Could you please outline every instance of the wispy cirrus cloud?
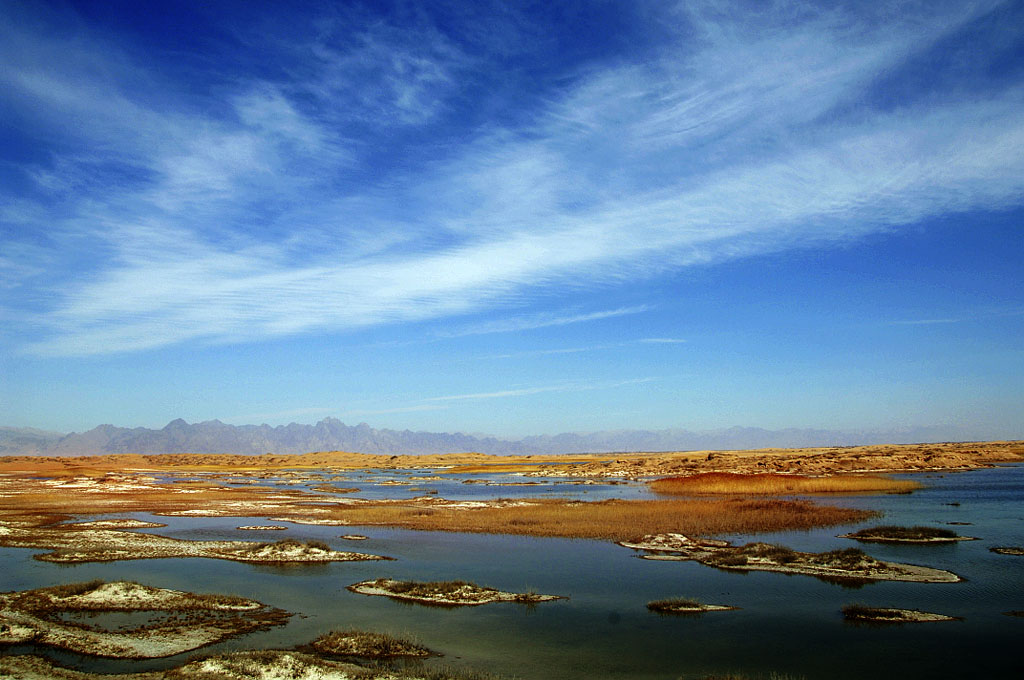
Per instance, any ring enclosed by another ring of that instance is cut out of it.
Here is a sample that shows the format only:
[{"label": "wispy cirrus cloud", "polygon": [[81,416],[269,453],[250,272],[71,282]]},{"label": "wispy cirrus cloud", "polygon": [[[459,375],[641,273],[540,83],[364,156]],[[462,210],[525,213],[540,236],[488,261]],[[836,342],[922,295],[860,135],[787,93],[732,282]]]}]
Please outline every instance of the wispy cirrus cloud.
[{"label": "wispy cirrus cloud", "polygon": [[656,377],[643,377],[634,379],[588,383],[570,382],[553,385],[529,387],[490,392],[459,394],[428,398],[423,401],[432,402],[469,401],[519,397],[552,392],[573,392],[608,389],[612,389],[629,385],[643,384],[660,380]]},{"label": "wispy cirrus cloud", "polygon": [[653,338],[644,338],[639,340],[640,343],[653,344],[680,344],[688,342],[687,340],[678,338],[655,337]]},{"label": "wispy cirrus cloud", "polygon": [[889,322],[891,325],[922,326],[955,324],[969,322],[1024,316],[1024,308],[1003,308],[1001,309],[973,310],[971,312],[956,316],[942,316],[900,319]]},{"label": "wispy cirrus cloud", "polygon": [[[1024,193],[1024,86],[949,81],[946,93],[908,91],[897,106],[871,105],[875,85],[1003,2],[910,7],[894,18],[791,3],[752,21],[696,3],[681,15],[690,32],[642,59],[589,64],[549,92],[522,123],[465,130],[435,159],[431,123],[442,119],[461,82],[481,73],[487,59],[470,59],[434,27],[365,30],[346,48],[318,37],[313,62],[294,65],[288,82],[254,76],[239,79],[216,99],[190,97],[184,88],[163,92],[162,76],[102,38],[82,38],[70,45],[13,26],[3,30],[17,67],[0,76],[6,102],[23,116],[46,110],[47,126],[61,130],[60,143],[26,172],[33,184],[22,228],[5,233],[4,244],[26,244],[25,232],[45,230],[49,249],[73,274],[53,283],[35,269],[8,267],[15,280],[1,303],[31,329],[22,348],[36,355],[61,356],[129,352],[188,342],[233,342],[445,318],[508,307],[550,292],[611,285],[679,268],[799,247],[825,246],[950,212],[1018,206]],[[530,330],[648,311],[644,306],[574,314],[535,314],[451,330],[453,336]],[[419,128],[408,142],[408,165],[386,166],[366,140],[386,139]],[[18,299],[48,297],[53,302],[27,307]],[[382,84],[368,100],[367,83]]]},{"label": "wispy cirrus cloud", "polygon": [[482,323],[439,333],[443,337],[455,337],[496,333],[515,332],[555,326],[562,326],[635,314],[651,311],[653,307],[649,305],[626,306],[613,309],[579,313],[547,313],[525,316],[515,317]]},{"label": "wispy cirrus cloud", "polygon": [[448,406],[440,404],[420,404],[417,405],[378,409],[351,409],[340,412],[340,415],[345,416],[381,415],[386,414],[412,413],[417,412],[445,410]]},{"label": "wispy cirrus cloud", "polygon": [[509,353],[487,355],[476,358],[481,359],[514,359],[567,354],[574,354],[619,349],[640,344],[670,345],[687,343],[687,340],[675,338],[644,338],[637,340],[602,344],[578,347],[558,348],[527,350]]}]

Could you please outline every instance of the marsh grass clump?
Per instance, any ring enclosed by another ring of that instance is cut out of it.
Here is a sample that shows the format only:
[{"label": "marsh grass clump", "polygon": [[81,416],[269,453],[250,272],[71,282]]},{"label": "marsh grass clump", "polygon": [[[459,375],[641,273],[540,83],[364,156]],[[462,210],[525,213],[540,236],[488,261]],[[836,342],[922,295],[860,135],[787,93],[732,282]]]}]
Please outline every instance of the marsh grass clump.
[{"label": "marsh grass clump", "polygon": [[887,525],[862,529],[848,535],[848,537],[860,540],[869,540],[878,539],[883,540],[926,541],[940,539],[956,539],[961,537],[953,531],[948,529],[923,526],[917,526],[907,527]]},{"label": "marsh grass clump", "polygon": [[53,586],[47,589],[50,594],[56,598],[62,598],[71,597],[88,593],[96,590],[107,583],[101,579],[95,579],[90,581],[86,582]]},{"label": "marsh grass clump", "polygon": [[885,621],[900,622],[908,620],[906,613],[897,609],[875,608],[857,603],[843,606],[841,610],[845,619],[857,621]]},{"label": "marsh grass clump", "polygon": [[729,533],[750,533],[813,528],[862,521],[877,514],[870,511],[819,504],[803,500],[761,499],[707,499],[646,500],[611,500],[591,502],[567,501],[556,499],[532,499],[527,503],[512,505],[506,503],[474,508],[446,507],[405,507],[394,505],[362,505],[339,509],[339,517],[354,525],[371,524],[426,530],[600,539],[619,541],[632,539],[639,535],[669,533],[682,533],[688,535],[717,535]]},{"label": "marsh grass clump", "polygon": [[448,596],[458,594],[470,590],[480,590],[485,589],[475,583],[461,580],[423,582],[409,581],[395,581],[387,579],[378,579],[376,583],[381,587],[385,587],[392,593],[421,597],[442,596]]},{"label": "marsh grass clump", "polygon": [[919,483],[874,475],[848,475],[815,477],[795,474],[757,473],[708,472],[685,476],[667,477],[650,482],[650,488],[657,493],[676,495],[777,495],[835,493],[907,493],[920,487]]},{"label": "marsh grass clump", "polygon": [[316,540],[311,540],[303,542],[292,538],[288,538],[269,544],[273,547],[284,549],[299,548],[306,548],[316,550],[331,550],[330,546],[325,542]]},{"label": "marsh grass clump", "polygon": [[353,630],[344,631],[332,631],[314,640],[312,646],[317,652],[345,656],[355,656],[376,659],[402,657],[426,657],[435,653],[416,642],[381,633]]},{"label": "marsh grass clump", "polygon": [[785,564],[793,562],[797,560],[799,556],[797,552],[785,546],[773,544],[757,542],[748,544],[743,546],[739,549],[739,554],[750,557],[757,557],[766,559],[779,564]]},{"label": "marsh grass clump", "polygon": [[316,540],[312,540],[303,542],[293,538],[288,538],[273,542],[256,543],[252,545],[251,552],[259,552],[264,551],[288,553],[289,552],[298,552],[307,553],[321,551],[327,552],[332,550],[328,544],[322,541]]},{"label": "marsh grass clump", "polygon": [[747,556],[736,552],[730,553],[723,552],[724,553],[716,554],[706,558],[706,563],[713,566],[735,567],[747,565],[750,562]]},{"label": "marsh grass clump", "polygon": [[999,554],[1020,556],[1024,556],[1024,547],[1018,546],[998,546],[988,549],[992,552]]},{"label": "marsh grass clump", "polygon": [[264,608],[260,603],[238,596],[223,594],[205,594],[166,590],[128,581],[107,582],[98,579],[93,581],[54,586],[25,591],[0,594],[0,600],[8,607],[41,615],[46,615],[53,612],[111,612],[156,611],[166,612],[255,611]]},{"label": "marsh grass clump", "polygon": [[381,595],[400,600],[405,600],[433,606],[447,607],[484,604],[494,602],[511,602],[528,605],[564,598],[560,596],[538,594],[534,591],[523,593],[511,593],[461,580],[425,582],[407,581],[398,581],[386,578],[382,578],[371,581],[366,581],[347,586],[350,591],[368,595]]},{"label": "marsh grass clump", "polygon": [[800,560],[801,554],[785,546],[759,542],[755,542],[734,548],[718,551],[705,558],[706,563],[715,566],[722,566],[735,567],[749,564],[753,559],[762,562],[766,561],[782,565],[790,564]]},{"label": "marsh grass clump", "polygon": [[863,571],[873,568],[884,566],[884,564],[857,548],[848,548],[816,554],[812,554],[809,559],[813,564],[850,571]]},{"label": "marsh grass clump", "polygon": [[648,610],[660,613],[675,613],[681,610],[698,610],[705,604],[699,600],[694,598],[676,597],[648,602],[646,606]]},{"label": "marsh grass clump", "polygon": [[247,678],[271,680],[326,678],[349,678],[353,680],[373,680],[380,677],[379,673],[369,668],[363,668],[354,664],[335,661],[300,652],[279,650],[256,650],[225,654],[194,656],[186,665],[166,671],[160,676],[166,680],[222,680]]},{"label": "marsh grass clump", "polygon": [[435,667],[416,669],[416,678],[424,680],[504,680],[502,676],[488,672],[474,669],[458,668],[447,666]]}]

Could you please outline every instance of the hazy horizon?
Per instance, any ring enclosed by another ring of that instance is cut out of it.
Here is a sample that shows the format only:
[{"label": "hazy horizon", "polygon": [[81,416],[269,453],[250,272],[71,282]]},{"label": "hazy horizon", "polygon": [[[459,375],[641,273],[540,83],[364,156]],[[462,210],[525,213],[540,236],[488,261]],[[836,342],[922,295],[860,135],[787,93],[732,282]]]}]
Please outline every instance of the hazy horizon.
[{"label": "hazy horizon", "polygon": [[660,430],[622,430],[536,434],[524,437],[502,437],[482,433],[402,431],[373,427],[366,423],[351,425],[330,417],[313,424],[264,425],[234,425],[215,420],[191,424],[179,418],[158,429],[121,427],[107,423],[81,433],[58,433],[0,426],[0,456],[31,455],[89,455],[123,453],[154,454],[177,453],[216,454],[301,454],[320,451],[345,451],[375,454],[438,454],[474,452],[496,455],[599,453],[716,450],[745,450],[767,448],[837,447],[985,440],[985,434],[954,427],[913,428],[878,431],[835,431],[816,429],[791,429],[775,430],[737,426],[716,430],[692,431],[679,428]]}]

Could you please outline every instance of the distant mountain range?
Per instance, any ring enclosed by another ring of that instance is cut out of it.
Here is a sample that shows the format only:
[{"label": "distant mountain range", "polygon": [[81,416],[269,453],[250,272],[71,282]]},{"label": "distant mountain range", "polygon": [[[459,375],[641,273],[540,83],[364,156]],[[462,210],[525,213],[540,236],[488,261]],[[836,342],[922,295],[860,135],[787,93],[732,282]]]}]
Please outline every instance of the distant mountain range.
[{"label": "distant mountain range", "polygon": [[977,440],[986,438],[956,427],[934,427],[879,431],[836,431],[809,429],[770,430],[746,427],[694,432],[682,429],[648,430],[626,430],[534,436],[516,440],[473,436],[460,433],[436,433],[375,429],[364,423],[351,427],[334,418],[326,418],[312,426],[293,423],[285,426],[253,425],[234,426],[215,420],[192,424],[178,418],[159,430],[101,425],[87,432],[65,434],[26,428],[0,427],[0,455],[90,455],[112,453],[157,454],[161,453],[294,454],[320,451],[343,451],[376,454],[422,454],[460,452],[476,452],[501,455],[514,454],[559,454],[563,453],[745,449],[781,447],[842,446],[872,444]]}]

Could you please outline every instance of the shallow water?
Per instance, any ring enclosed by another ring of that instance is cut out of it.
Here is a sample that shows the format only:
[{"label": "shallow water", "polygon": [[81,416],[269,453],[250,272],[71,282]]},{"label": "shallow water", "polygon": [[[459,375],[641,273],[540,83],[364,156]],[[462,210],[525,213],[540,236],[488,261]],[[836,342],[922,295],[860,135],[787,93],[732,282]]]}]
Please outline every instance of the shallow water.
[{"label": "shallow water", "polygon": [[[290,530],[256,535],[234,527],[267,522],[262,518],[184,518],[132,515],[170,525],[146,531],[186,539],[276,540],[282,537],[324,540],[336,548],[391,556],[395,561],[271,567],[208,559],[147,560],[65,566],[32,561],[32,549],[0,549],[0,570],[4,591],[94,579],[129,579],[160,587],[240,595],[297,613],[286,626],[222,643],[202,651],[289,647],[302,644],[333,628],[360,628],[412,636],[446,657],[426,662],[471,666],[518,678],[698,678],[708,673],[785,674],[795,677],[840,679],[872,676],[910,678],[1009,676],[1019,666],[1013,646],[1024,631],[1024,619],[1005,616],[1001,612],[1024,609],[1024,557],[993,554],[990,546],[1024,544],[1024,465],[970,472],[911,476],[928,486],[909,495],[849,496],[824,502],[882,510],[885,517],[859,524],[812,531],[727,537],[736,542],[759,539],[813,552],[856,546],[879,558],[949,569],[967,578],[958,584],[872,583],[853,588],[795,575],[722,571],[691,562],[661,562],[638,559],[634,551],[598,541],[421,532],[373,527],[324,527],[277,522]],[[506,603],[454,609],[430,608],[350,593],[344,586],[378,577],[422,580],[463,579],[502,589],[567,595],[570,599],[528,607]],[[456,499],[544,495],[590,499],[646,497],[641,485],[601,486],[546,485],[498,487],[462,484],[462,478],[529,480],[509,475],[472,475],[433,481],[412,481],[414,487],[438,489],[440,497]],[[953,521],[970,523],[949,528],[983,540],[944,545],[859,544],[835,535],[878,523],[943,526]],[[844,623],[839,607],[852,602],[926,610],[963,617],[963,621],[877,627]],[[190,655],[143,662],[101,660],[21,646],[2,653],[43,652],[64,665],[96,671],[118,672],[175,666]],[[741,610],[682,617],[657,615],[646,610],[647,601],[675,596],[695,597],[705,602],[738,606]],[[333,484],[361,487],[358,497],[410,497],[424,493],[399,486],[373,486],[372,480],[403,479],[411,475],[374,472],[340,476]],[[370,537],[359,543],[338,538],[350,532]]]}]

